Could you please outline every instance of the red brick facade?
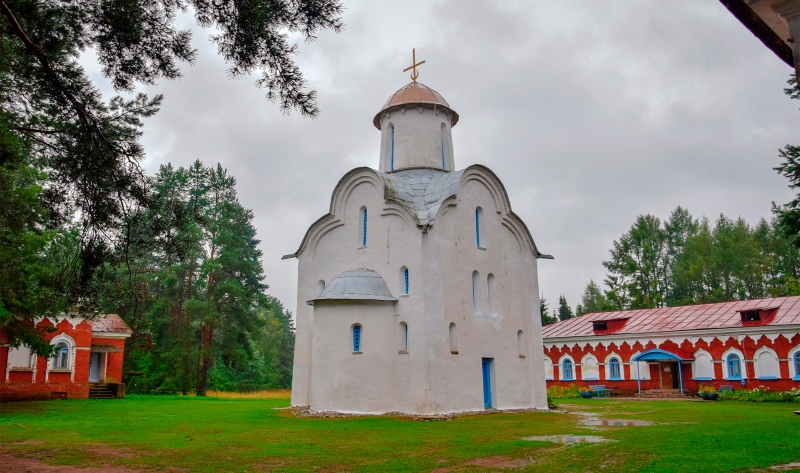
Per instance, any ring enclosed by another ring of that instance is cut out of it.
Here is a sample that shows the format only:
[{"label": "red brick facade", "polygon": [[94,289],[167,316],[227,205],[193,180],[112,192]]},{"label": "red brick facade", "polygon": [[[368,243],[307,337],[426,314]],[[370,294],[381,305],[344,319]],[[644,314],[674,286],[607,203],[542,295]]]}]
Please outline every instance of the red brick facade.
[{"label": "red brick facade", "polygon": [[[27,347],[10,348],[5,330],[0,328],[0,367],[4,368],[3,379],[0,383],[0,401],[23,400],[35,400],[56,398],[79,399],[88,397],[91,382],[121,383],[125,339],[130,336],[130,331],[116,314],[102,315],[99,321],[89,321],[77,317],[43,318],[36,325],[55,327],[55,331],[47,334],[45,338],[54,346],[60,344],[65,349],[64,366],[56,366],[55,360],[31,355]],[[91,358],[93,353],[95,361],[94,373],[95,379],[90,381]]]},{"label": "red brick facade", "polygon": [[[641,383],[641,390],[678,388],[681,380],[685,391],[696,391],[700,385],[731,385],[735,389],[751,389],[762,385],[774,390],[788,390],[800,386],[800,297],[785,298],[696,306],[609,313],[590,314],[544,327],[545,368],[548,386],[576,384],[580,386],[603,385],[607,388],[616,388],[623,394],[635,393]],[[660,349],[675,355],[684,361],[663,360],[638,363],[641,378],[637,383],[637,361],[631,361],[634,356],[652,349]],[[612,376],[611,367],[618,362],[619,376]],[[563,379],[571,373],[573,379]]]}]

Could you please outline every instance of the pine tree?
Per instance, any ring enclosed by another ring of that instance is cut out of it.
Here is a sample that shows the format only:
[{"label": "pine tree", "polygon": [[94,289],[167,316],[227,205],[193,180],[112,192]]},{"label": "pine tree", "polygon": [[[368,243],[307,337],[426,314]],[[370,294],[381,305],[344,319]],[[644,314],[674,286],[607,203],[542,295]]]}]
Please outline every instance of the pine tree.
[{"label": "pine tree", "polygon": [[559,298],[559,305],[557,314],[558,320],[563,321],[572,318],[573,314],[572,310],[567,303],[565,296],[561,295]]}]

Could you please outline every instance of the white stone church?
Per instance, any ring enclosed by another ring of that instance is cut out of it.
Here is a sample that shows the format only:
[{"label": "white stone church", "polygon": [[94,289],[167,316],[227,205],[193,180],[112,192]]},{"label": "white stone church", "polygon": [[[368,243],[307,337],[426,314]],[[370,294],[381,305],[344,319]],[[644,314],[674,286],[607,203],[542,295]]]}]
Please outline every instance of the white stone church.
[{"label": "white stone church", "polygon": [[491,170],[478,164],[456,171],[451,130],[460,118],[440,94],[415,80],[392,95],[372,121],[381,134],[379,170],[361,166],[344,175],[333,191],[329,212],[311,225],[295,253],[284,257],[299,259],[298,296],[292,394],[292,406],[309,406],[312,410],[370,414],[390,412],[433,414],[490,409],[547,408],[538,290],[537,259],[550,257],[539,252],[525,224],[512,210],[504,186]]}]

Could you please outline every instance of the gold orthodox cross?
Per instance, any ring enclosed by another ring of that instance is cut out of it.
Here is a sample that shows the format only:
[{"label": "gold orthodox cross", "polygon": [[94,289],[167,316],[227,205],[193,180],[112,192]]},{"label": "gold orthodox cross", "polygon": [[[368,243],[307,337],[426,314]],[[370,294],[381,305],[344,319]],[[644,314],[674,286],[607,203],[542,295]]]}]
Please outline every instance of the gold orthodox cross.
[{"label": "gold orthodox cross", "polygon": [[416,61],[415,49],[412,49],[412,65],[404,69],[403,72],[413,69],[411,76],[410,76],[413,82],[417,82],[416,81],[419,75],[416,67],[421,65],[425,63],[425,60],[423,60],[418,63]]}]

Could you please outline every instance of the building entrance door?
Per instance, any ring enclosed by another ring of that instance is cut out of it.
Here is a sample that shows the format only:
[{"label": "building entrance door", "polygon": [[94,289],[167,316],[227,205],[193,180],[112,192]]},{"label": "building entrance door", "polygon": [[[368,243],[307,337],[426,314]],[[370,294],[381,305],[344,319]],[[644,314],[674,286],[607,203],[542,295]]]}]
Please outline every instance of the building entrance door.
[{"label": "building entrance door", "polygon": [[101,353],[92,352],[90,355],[89,380],[89,382],[100,382],[100,371]]},{"label": "building entrance door", "polygon": [[491,366],[493,358],[482,358],[482,377],[483,383],[484,405],[485,408],[488,409],[492,407],[491,382]]},{"label": "building entrance door", "polygon": [[678,375],[677,371],[678,367],[677,363],[673,362],[660,362],[659,365],[661,389],[678,389]]}]

